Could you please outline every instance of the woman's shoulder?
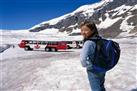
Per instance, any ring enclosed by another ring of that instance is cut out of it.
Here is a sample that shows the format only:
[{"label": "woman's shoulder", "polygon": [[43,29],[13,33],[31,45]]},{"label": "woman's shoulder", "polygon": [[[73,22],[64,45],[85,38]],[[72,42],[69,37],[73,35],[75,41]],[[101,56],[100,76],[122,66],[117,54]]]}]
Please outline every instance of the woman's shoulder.
[{"label": "woman's shoulder", "polygon": [[89,45],[95,45],[95,42],[92,40],[86,40],[84,44],[85,45],[89,46],[87,45],[91,46]]}]

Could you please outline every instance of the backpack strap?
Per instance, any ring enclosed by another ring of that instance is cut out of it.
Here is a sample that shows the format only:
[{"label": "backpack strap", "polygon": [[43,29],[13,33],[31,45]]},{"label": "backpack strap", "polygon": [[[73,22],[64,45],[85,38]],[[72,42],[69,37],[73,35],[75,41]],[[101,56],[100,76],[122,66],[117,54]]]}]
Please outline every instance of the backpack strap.
[{"label": "backpack strap", "polygon": [[[103,51],[101,49],[103,46],[103,41],[104,39],[100,37],[95,37],[97,38],[93,38],[87,39],[93,41],[96,45],[94,56],[94,60],[97,60],[96,59],[96,57],[98,53],[103,54]],[[95,61],[91,62],[94,64],[96,64]]]},{"label": "backpack strap", "polygon": [[[96,44],[96,49],[95,52],[97,51],[100,51],[100,50],[103,44],[103,41],[102,40],[104,39],[101,37],[100,36],[96,36],[97,37],[90,38],[86,40],[90,40],[96,43],[95,44]],[[96,54],[96,53],[95,53]]]}]

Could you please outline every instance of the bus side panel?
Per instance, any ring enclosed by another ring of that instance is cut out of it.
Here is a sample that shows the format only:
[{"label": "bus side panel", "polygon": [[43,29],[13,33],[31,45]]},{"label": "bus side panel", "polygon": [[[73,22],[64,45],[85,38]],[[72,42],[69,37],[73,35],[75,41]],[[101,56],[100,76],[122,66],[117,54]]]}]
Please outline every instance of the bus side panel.
[{"label": "bus side panel", "polygon": [[57,48],[63,50],[67,49],[67,43],[65,42],[59,42],[57,47],[59,47]]},{"label": "bus side panel", "polygon": [[21,43],[17,45],[21,48],[25,48],[26,44],[22,43]]}]

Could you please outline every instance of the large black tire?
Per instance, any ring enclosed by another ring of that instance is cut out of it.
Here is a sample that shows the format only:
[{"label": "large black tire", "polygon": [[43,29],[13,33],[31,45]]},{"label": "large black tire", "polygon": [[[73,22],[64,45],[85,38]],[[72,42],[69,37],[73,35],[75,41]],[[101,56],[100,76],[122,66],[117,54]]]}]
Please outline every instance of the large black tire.
[{"label": "large black tire", "polygon": [[46,53],[47,52],[51,51],[51,49],[47,47],[45,49]]},{"label": "large black tire", "polygon": [[71,49],[73,48],[68,45],[67,46],[67,49]]},{"label": "large black tire", "polygon": [[27,45],[24,49],[25,51],[34,50],[32,49],[28,46]]},{"label": "large black tire", "polygon": [[55,48],[51,48],[51,49],[52,52],[56,52],[58,50]]},{"label": "large black tire", "polygon": [[76,48],[79,49],[80,49],[80,45],[77,45]]}]

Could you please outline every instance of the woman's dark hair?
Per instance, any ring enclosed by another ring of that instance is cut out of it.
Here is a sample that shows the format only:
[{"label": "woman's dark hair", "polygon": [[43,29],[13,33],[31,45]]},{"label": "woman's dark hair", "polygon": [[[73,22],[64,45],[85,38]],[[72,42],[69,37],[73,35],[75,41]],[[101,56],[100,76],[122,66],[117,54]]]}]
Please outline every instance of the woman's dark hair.
[{"label": "woman's dark hair", "polygon": [[96,26],[94,22],[89,21],[85,21],[80,24],[80,29],[82,26],[86,26],[92,31],[94,31],[93,36],[98,36],[99,34]]}]

